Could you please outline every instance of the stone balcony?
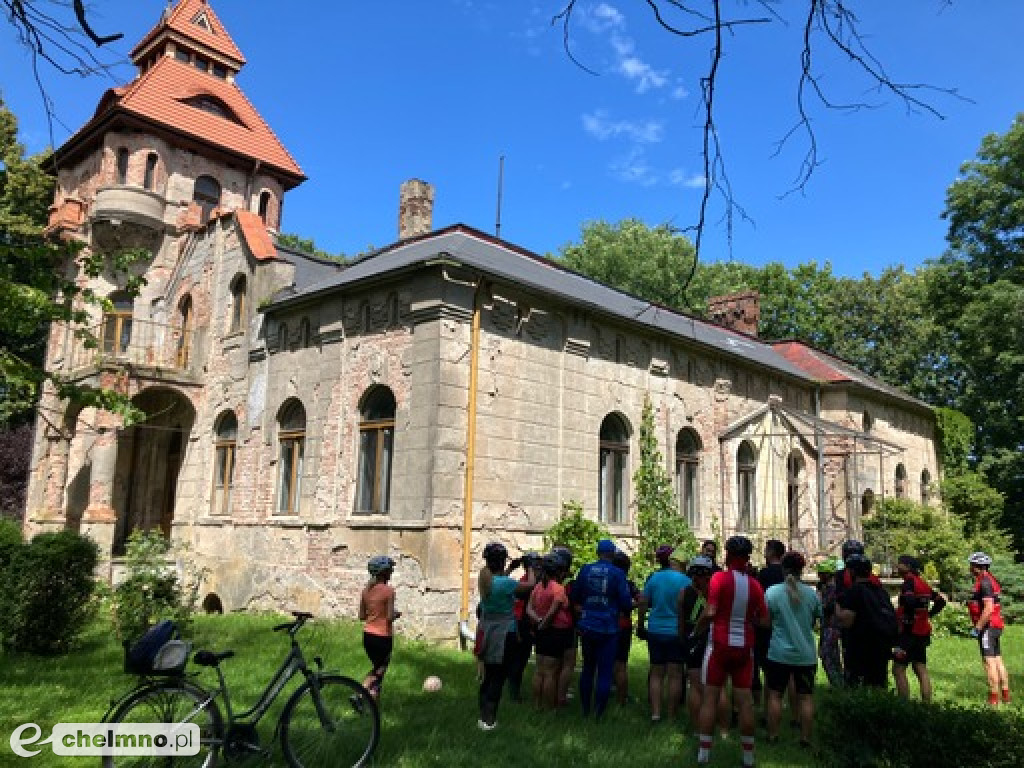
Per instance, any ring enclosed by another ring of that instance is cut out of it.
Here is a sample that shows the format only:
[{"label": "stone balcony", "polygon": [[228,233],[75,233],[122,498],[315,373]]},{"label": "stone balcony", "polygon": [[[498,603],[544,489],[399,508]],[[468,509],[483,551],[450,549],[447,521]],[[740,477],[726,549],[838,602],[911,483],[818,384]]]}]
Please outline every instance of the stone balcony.
[{"label": "stone balcony", "polygon": [[90,209],[90,216],[93,221],[107,221],[116,225],[121,222],[131,222],[155,230],[163,229],[165,225],[164,218],[166,202],[162,195],[139,187],[119,185],[99,188]]},{"label": "stone balcony", "polygon": [[128,315],[107,315],[101,324],[85,329],[77,334],[67,369],[73,379],[85,378],[100,369],[128,369],[136,376],[147,379],[171,378],[189,381],[195,377],[196,362],[204,337],[202,329],[183,328],[139,319]]}]

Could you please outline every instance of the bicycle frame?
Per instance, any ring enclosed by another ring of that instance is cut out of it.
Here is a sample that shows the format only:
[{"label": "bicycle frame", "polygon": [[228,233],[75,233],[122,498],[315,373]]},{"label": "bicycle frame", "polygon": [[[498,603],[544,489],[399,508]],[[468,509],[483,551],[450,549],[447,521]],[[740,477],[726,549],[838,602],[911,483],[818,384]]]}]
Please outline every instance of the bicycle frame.
[{"label": "bicycle frame", "polygon": [[316,675],[309,667],[294,634],[292,634],[290,651],[279,667],[277,671],[262,692],[257,702],[249,709],[236,715],[233,710],[229,691],[224,674],[219,665],[215,667],[219,682],[218,689],[212,698],[222,694],[227,726],[237,723],[256,726],[263,717],[288,683],[300,672],[317,687],[315,681]]}]

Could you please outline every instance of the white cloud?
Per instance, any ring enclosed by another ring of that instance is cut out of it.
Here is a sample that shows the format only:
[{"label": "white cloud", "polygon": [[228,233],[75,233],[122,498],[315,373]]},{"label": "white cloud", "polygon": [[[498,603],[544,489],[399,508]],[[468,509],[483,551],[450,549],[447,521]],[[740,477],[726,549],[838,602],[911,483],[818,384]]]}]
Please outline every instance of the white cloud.
[{"label": "white cloud", "polygon": [[668,83],[668,74],[667,70],[660,71],[653,69],[650,65],[638,58],[630,56],[621,58],[618,65],[618,71],[628,79],[634,81],[637,93],[644,93],[652,88],[661,88]]},{"label": "white cloud", "polygon": [[690,92],[682,85],[678,83],[673,89],[671,93],[671,97],[676,100],[681,100],[687,98]]},{"label": "white cloud", "polygon": [[675,186],[679,186],[687,188],[704,188],[706,181],[704,174],[688,174],[682,169],[674,169],[669,174],[669,183]]},{"label": "white cloud", "polygon": [[592,31],[598,32],[615,27],[621,27],[624,21],[624,17],[618,9],[607,3],[602,2],[587,12],[585,11],[583,15]]},{"label": "white cloud", "polygon": [[643,186],[652,186],[658,183],[658,174],[649,164],[641,147],[634,147],[624,156],[616,159],[611,162],[609,169],[613,175],[620,180],[629,183],[639,184]]},{"label": "white cloud", "polygon": [[615,137],[625,137],[637,144],[649,144],[662,142],[664,134],[664,125],[661,121],[653,120],[632,121],[611,119],[605,110],[598,110],[592,113],[583,114],[581,118],[584,130],[589,134],[602,141]]}]

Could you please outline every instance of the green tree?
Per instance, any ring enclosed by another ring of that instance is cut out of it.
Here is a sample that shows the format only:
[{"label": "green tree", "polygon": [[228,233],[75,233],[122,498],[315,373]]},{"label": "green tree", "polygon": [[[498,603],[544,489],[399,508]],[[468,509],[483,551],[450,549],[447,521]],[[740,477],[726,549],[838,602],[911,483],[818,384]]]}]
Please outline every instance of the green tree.
[{"label": "green tree", "polygon": [[651,228],[637,219],[627,219],[613,225],[603,221],[592,222],[583,227],[581,243],[562,246],[561,259],[570,268],[620,290],[669,308],[682,309],[686,306],[684,293],[687,276],[693,267],[695,249],[690,241],[667,226]]},{"label": "green tree", "polygon": [[123,395],[79,385],[43,370],[43,351],[46,334],[52,323],[68,323],[83,343],[94,346],[97,340],[88,333],[89,307],[106,307],[106,300],[79,286],[73,274],[92,279],[104,274],[122,279],[127,292],[136,293],[144,280],[127,276],[129,266],[152,255],[136,248],[110,253],[84,251],[78,243],[47,238],[43,231],[53,190],[53,182],[41,169],[42,156],[25,158],[23,146],[17,141],[17,119],[0,101],[0,156],[4,162],[0,172],[0,426],[23,417],[36,406],[41,385],[49,380],[60,397],[119,412],[130,421],[140,414]]},{"label": "green tree", "polygon": [[1024,397],[1024,181],[1024,115],[1019,115],[1005,134],[991,134],[983,138],[976,158],[961,166],[959,178],[948,188],[943,216],[949,221],[948,239],[951,249],[936,263],[936,278],[928,288],[931,311],[952,342],[947,359],[949,368],[956,373],[950,376],[951,404],[966,414],[976,425],[974,464],[1007,499],[1002,523],[1015,532],[1018,548],[1024,548],[1024,423],[1019,416],[1019,405]]},{"label": "green tree", "polygon": [[650,397],[646,395],[644,403],[639,434],[640,464],[633,478],[634,484],[639,538],[638,551],[633,559],[633,568],[639,579],[644,580],[656,568],[655,553],[658,546],[667,544],[682,550],[688,557],[697,554],[697,541],[686,520],[680,515],[677,500],[657,442],[654,413]]},{"label": "green tree", "polygon": [[575,500],[567,500],[562,502],[562,513],[560,519],[544,533],[544,545],[547,550],[559,545],[568,548],[572,553],[573,558],[572,573],[576,572],[582,564],[592,561],[595,555],[597,543],[602,539],[609,538],[610,534],[605,526],[591,519],[585,517],[581,503]]}]

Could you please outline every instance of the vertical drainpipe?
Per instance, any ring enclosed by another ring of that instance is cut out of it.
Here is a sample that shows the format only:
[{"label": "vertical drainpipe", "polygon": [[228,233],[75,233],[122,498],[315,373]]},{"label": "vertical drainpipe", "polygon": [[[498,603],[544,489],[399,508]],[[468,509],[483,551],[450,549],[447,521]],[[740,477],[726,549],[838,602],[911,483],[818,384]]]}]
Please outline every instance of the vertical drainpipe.
[{"label": "vertical drainpipe", "polygon": [[470,357],[470,370],[467,429],[467,446],[464,491],[463,546],[462,557],[462,582],[459,629],[460,637],[464,645],[472,640],[473,634],[469,628],[470,559],[471,541],[473,525],[473,487],[475,456],[475,444],[479,356],[482,278],[477,281],[475,290],[471,330]]},{"label": "vertical drainpipe", "polygon": [[726,509],[725,498],[726,480],[725,447],[724,439],[720,439],[720,506],[721,528],[721,534],[724,540],[728,538],[726,534]]},{"label": "vertical drainpipe", "polygon": [[815,440],[817,455],[817,466],[816,471],[818,490],[818,548],[823,551],[826,545],[825,515],[827,502],[826,498],[824,478],[824,448],[820,425],[821,413],[821,387],[819,383],[815,387],[814,398]]}]

